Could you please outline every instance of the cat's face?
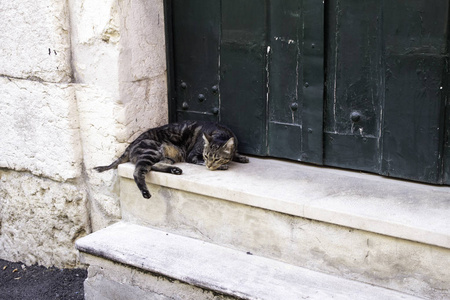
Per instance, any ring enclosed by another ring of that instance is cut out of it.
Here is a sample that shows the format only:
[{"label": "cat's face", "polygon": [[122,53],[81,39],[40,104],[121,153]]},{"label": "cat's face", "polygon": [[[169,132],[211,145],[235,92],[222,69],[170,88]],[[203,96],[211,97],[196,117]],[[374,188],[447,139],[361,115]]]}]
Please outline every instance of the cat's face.
[{"label": "cat's face", "polygon": [[228,163],[232,160],[235,151],[235,147],[234,138],[230,138],[225,144],[220,144],[215,141],[211,136],[204,134],[203,138],[205,142],[203,153],[203,157],[207,168],[211,170],[215,170]]}]

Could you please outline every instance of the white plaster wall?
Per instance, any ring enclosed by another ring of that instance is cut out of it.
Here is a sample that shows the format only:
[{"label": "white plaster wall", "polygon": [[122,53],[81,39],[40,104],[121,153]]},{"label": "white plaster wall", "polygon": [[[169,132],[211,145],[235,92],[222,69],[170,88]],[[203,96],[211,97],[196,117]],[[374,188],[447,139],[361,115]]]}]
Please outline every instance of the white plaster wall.
[{"label": "white plaster wall", "polygon": [[79,0],[36,2],[20,0],[0,2],[0,157],[0,258],[47,265],[73,266],[78,263],[72,244],[76,238],[91,231],[103,228],[120,218],[119,193],[116,170],[99,174],[91,168],[112,162],[136,136],[148,128],[167,123],[167,100],[163,5],[163,0]]},{"label": "white plaster wall", "polygon": [[17,1],[0,1],[0,110],[0,258],[32,264],[36,263],[48,266],[74,266],[78,264],[77,254],[73,246],[74,240],[90,231],[89,216],[87,209],[87,192],[82,178],[82,149],[80,145],[79,120],[75,89],[71,83],[72,77],[68,6],[66,1],[41,2]]},{"label": "white plaster wall", "polygon": [[66,84],[43,83],[34,81],[10,78],[0,77],[0,119],[2,123],[0,127],[0,167],[21,171],[28,171],[38,176],[43,176],[59,181],[63,181],[79,177],[81,173],[81,149],[79,145],[79,125],[74,88]]},{"label": "white plaster wall", "polygon": [[120,3],[122,13],[121,24],[122,29],[121,36],[121,54],[119,62],[120,78],[120,99],[124,106],[124,112],[120,117],[120,122],[124,124],[126,129],[117,137],[121,141],[132,141],[137,134],[148,128],[158,126],[168,122],[167,88],[167,74],[165,44],[163,0],[125,0]]},{"label": "white plaster wall", "polygon": [[79,113],[83,154],[83,163],[85,167],[86,181],[89,188],[92,227],[94,231],[103,228],[120,219],[120,209],[116,171],[112,170],[100,174],[92,169],[96,166],[109,164],[119,156],[133,139],[148,128],[161,125],[167,121],[167,91],[163,7],[163,0],[126,0],[122,1],[108,0],[97,1],[77,0],[70,0],[73,65],[75,79],[78,85],[76,93]]},{"label": "white plaster wall", "polygon": [[18,0],[16,1],[0,1],[0,74],[18,78],[25,78],[42,81],[53,82],[69,82],[71,79],[69,26],[68,9],[66,1],[34,1]]}]

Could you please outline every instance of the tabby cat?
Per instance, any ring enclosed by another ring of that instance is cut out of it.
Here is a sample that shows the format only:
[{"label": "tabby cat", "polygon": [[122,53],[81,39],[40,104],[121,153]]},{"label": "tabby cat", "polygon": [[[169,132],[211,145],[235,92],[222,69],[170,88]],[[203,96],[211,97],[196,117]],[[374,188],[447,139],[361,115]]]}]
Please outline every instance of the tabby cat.
[{"label": "tabby cat", "polygon": [[216,123],[193,121],[184,121],[184,122],[168,124],[160,127],[150,129],[142,134],[128,146],[123,154],[115,161],[107,166],[100,166],[93,168],[99,172],[102,172],[117,167],[119,164],[130,161],[135,164],[134,179],[144,198],[152,197],[145,183],[145,176],[151,170],[179,175],[182,174],[182,170],[178,167],[171,165],[177,162],[186,162],[196,164],[206,164],[206,167],[211,170],[224,170],[228,169],[228,164],[231,160],[243,163],[249,163],[248,158],[237,153],[237,141],[236,137],[229,129],[222,125]]}]

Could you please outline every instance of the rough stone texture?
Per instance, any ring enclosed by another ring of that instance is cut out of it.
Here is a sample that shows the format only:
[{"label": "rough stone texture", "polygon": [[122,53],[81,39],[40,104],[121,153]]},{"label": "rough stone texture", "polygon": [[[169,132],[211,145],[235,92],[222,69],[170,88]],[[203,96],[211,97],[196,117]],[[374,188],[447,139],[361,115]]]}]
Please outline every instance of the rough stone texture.
[{"label": "rough stone texture", "polygon": [[146,1],[136,0],[123,1],[107,0],[98,1],[70,0],[69,4],[71,12],[73,61],[75,78],[78,84],[76,91],[80,123],[85,173],[89,190],[92,227],[94,231],[106,227],[120,218],[116,171],[113,170],[100,174],[91,169],[96,166],[109,164],[119,156],[133,139],[148,128],[160,125],[167,122],[167,89],[164,34],[163,1],[159,0]]},{"label": "rough stone texture", "polygon": [[102,90],[115,100],[119,98],[119,69],[118,71],[120,50],[119,41],[120,41],[119,14],[117,1],[113,0],[90,1],[86,0],[69,0],[70,13],[71,17],[71,36],[73,59],[73,68],[75,80],[77,83],[90,85]]},{"label": "rough stone texture", "polygon": [[0,127],[0,154],[0,167],[22,171],[29,170],[35,175],[41,175],[55,180],[62,181],[79,177],[81,173],[81,153],[79,131],[79,126],[74,89],[71,85],[46,83],[0,77],[0,119],[3,123]]},{"label": "rough stone texture", "polygon": [[[117,173],[113,171],[100,174],[92,170],[94,166],[111,163],[125,148],[134,137],[146,129],[167,122],[167,89],[164,33],[163,0],[129,0],[125,1],[107,0],[70,0],[45,2],[0,1],[0,119],[2,123],[0,131],[0,167],[15,180],[27,180],[35,191],[40,184],[52,186],[45,188],[41,199],[38,192],[31,197],[16,184],[7,179],[1,182],[1,205],[10,212],[21,212],[24,206],[29,205],[29,210],[44,221],[40,222],[36,219],[24,226],[12,217],[2,217],[2,227],[9,230],[0,232],[5,258],[12,260],[24,259],[28,262],[38,262],[48,265],[74,264],[74,253],[67,255],[58,255],[59,251],[74,251],[68,243],[56,243],[52,235],[57,227],[75,226],[75,219],[59,217],[47,231],[45,217],[50,211],[40,201],[56,201],[75,198],[77,187],[84,187],[79,192],[84,202],[89,199],[87,207],[78,204],[79,215],[90,216],[92,230],[99,230],[120,219]],[[50,242],[44,243],[35,237],[37,230],[42,230]],[[36,246],[26,248],[27,243],[40,245],[39,251],[35,251]],[[10,170],[26,171],[22,173],[6,172]],[[18,233],[9,234],[15,227]],[[51,259],[48,253],[55,253]],[[40,178],[31,176],[27,171]]]},{"label": "rough stone texture", "polygon": [[21,261],[28,265],[37,263],[46,266],[73,267],[79,264],[76,251],[74,247],[74,241],[89,232],[88,217],[86,205],[86,193],[82,187],[75,183],[62,183],[47,179],[34,176],[28,173],[4,170],[0,170],[0,258],[11,261]]},{"label": "rough stone texture", "polygon": [[121,81],[133,81],[151,78],[166,73],[165,40],[164,21],[163,0],[126,0],[121,2],[120,6],[123,13],[120,26],[124,29],[121,33],[121,38],[122,50],[120,63],[121,77]]},{"label": "rough stone texture", "polygon": [[140,134],[147,129],[168,123],[167,85],[166,73],[162,75],[147,79],[131,82],[123,82],[121,86],[121,90],[123,105],[123,109],[119,117],[119,122],[125,126],[123,131],[117,134],[117,139],[121,142],[131,142]]},{"label": "rough stone texture", "polygon": [[69,15],[66,1],[0,1],[0,74],[18,78],[27,78],[40,81],[55,82],[71,82],[69,28]]},{"label": "rough stone texture", "polygon": [[[119,144],[116,138],[117,131],[121,130],[121,126],[114,117],[121,108],[121,106],[114,102],[104,90],[88,86],[78,86],[76,91],[80,121],[80,128],[81,142],[83,150],[83,159],[87,184],[88,184],[90,200],[90,211],[93,230],[103,228],[120,219],[120,210],[117,190],[115,186],[116,177],[113,171],[109,172],[99,173],[92,169],[96,166],[109,164],[115,157],[116,153],[124,150],[125,145]],[[95,102],[95,106],[91,105]]]},{"label": "rough stone texture", "polygon": [[168,119],[167,86],[167,76],[163,0],[125,0],[120,3],[120,9],[122,13],[121,24],[121,52],[119,64],[120,76],[120,101],[125,106],[119,120],[127,129],[118,134],[118,140],[130,142],[146,129],[167,123]]}]

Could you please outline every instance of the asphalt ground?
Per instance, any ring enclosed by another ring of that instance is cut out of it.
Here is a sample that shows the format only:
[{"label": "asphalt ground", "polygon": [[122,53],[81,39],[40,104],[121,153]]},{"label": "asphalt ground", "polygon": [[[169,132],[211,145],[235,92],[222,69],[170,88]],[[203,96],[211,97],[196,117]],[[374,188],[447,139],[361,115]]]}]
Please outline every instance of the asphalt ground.
[{"label": "asphalt ground", "polygon": [[75,300],[84,300],[84,294],[83,283],[87,275],[87,270],[83,269],[68,269],[48,268],[36,265],[30,266],[26,266],[19,262],[10,262],[0,259],[0,300],[50,300],[54,299]]}]

